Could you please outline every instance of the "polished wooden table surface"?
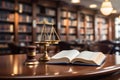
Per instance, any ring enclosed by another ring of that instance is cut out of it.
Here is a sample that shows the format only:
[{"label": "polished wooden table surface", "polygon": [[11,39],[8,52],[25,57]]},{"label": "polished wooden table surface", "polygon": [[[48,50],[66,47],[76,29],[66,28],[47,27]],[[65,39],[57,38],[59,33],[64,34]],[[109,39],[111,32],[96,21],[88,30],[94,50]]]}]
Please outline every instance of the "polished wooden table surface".
[{"label": "polished wooden table surface", "polygon": [[[105,75],[108,76],[108,75],[116,72],[120,70],[120,66],[119,64],[115,64],[115,56],[113,55],[107,55],[107,59],[105,60],[105,64],[104,62],[101,66],[88,66],[72,65],[51,65],[47,64],[44,62],[40,62],[40,64],[38,65],[33,65],[35,66],[29,65],[30,66],[24,65],[24,63],[26,59],[26,55],[24,54],[20,54],[18,55],[1,55],[0,58],[0,80],[6,79],[10,80],[9,79],[38,79],[42,80],[40,79],[46,79],[44,80],[49,79],[49,80],[52,79],[53,80],[58,79],[56,80],[61,79],[66,79],[64,80],[71,79],[82,79],[96,77],[102,77],[100,76],[104,77]],[[37,60],[40,56],[41,55],[37,55]]]}]

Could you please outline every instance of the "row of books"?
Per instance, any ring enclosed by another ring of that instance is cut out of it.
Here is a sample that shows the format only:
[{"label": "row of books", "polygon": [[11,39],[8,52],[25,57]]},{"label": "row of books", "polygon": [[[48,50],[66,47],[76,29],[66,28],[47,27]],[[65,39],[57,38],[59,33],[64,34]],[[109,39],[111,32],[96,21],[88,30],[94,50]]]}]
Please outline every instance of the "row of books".
[{"label": "row of books", "polygon": [[28,25],[19,25],[18,33],[19,32],[32,32],[32,27]]},{"label": "row of books", "polygon": [[27,41],[25,42],[29,41],[32,41],[32,36],[30,35],[23,35],[21,34],[17,37],[19,37],[19,41]]},{"label": "row of books", "polygon": [[13,32],[13,24],[0,24],[0,32]]},{"label": "row of books", "polygon": [[107,31],[109,30],[106,29],[104,29],[100,31],[102,35],[103,34],[107,34],[108,32]]},{"label": "row of books", "polygon": [[108,26],[104,24],[105,25],[100,24],[102,25],[98,25],[98,30],[100,33],[101,34],[107,34],[108,32]]},{"label": "row of books", "polygon": [[105,24],[106,22],[107,21],[103,18],[101,18],[99,17],[95,19],[98,23],[99,24]]},{"label": "row of books", "polygon": [[[69,35],[69,41],[76,40],[76,35]],[[66,41],[66,35],[61,35],[60,38],[62,41]]]},{"label": "row of books", "polygon": [[102,34],[104,35],[101,35],[101,40],[106,40],[107,38],[106,34]]},{"label": "row of books", "polygon": [[45,12],[46,12],[46,15],[55,16],[56,15],[56,11],[52,9],[47,8]]},{"label": "row of books", "polygon": [[56,21],[55,23],[56,20],[54,18],[50,17],[38,16],[40,17],[37,17],[36,21],[37,19],[37,23],[38,23],[44,20],[45,19],[50,23],[54,23],[55,25]]},{"label": "row of books", "polygon": [[84,22],[82,20],[80,23],[80,27],[84,27]]},{"label": "row of books", "polygon": [[32,22],[32,17],[29,15],[21,14],[23,15],[19,15],[19,22],[23,22],[30,23]]},{"label": "row of books", "polygon": [[66,41],[66,37],[68,36],[65,35],[60,35],[60,36],[61,41]]},{"label": "row of books", "polygon": [[67,11],[62,11],[61,13],[61,17],[67,17]]},{"label": "row of books", "polygon": [[65,34],[66,32],[66,28],[64,27],[63,26],[60,30],[61,35],[62,34]]},{"label": "row of books", "polygon": [[[76,28],[70,28],[68,31],[69,34],[76,34]],[[62,34],[66,34],[66,28],[61,28],[60,33]]]},{"label": "row of books", "polygon": [[7,35],[3,34],[5,35],[1,34],[0,37],[0,42],[9,42],[13,41],[14,36],[9,34],[10,35]]},{"label": "row of books", "polygon": [[51,16],[55,16],[56,14],[56,10],[49,8],[47,8],[43,7],[45,8],[41,7],[37,7],[37,11],[36,9],[38,15],[39,14],[43,14]]},{"label": "row of books", "polygon": [[86,34],[93,34],[93,29],[87,29],[86,32]]},{"label": "row of books", "polygon": [[85,32],[84,28],[81,28],[80,30],[80,34],[85,34]]},{"label": "row of books", "polygon": [[[14,10],[14,5],[15,7],[14,2],[7,1],[3,0],[0,0],[0,8],[3,9]],[[22,12],[27,12],[31,13],[32,11],[32,6],[27,4],[19,3],[18,8],[19,6],[19,10],[20,14]]]},{"label": "row of books", "polygon": [[3,9],[14,10],[14,3],[13,3],[8,0],[9,1],[1,0],[0,1],[0,8]]},{"label": "row of books", "polygon": [[77,26],[77,20],[71,21],[70,19],[69,21],[69,25],[73,26]]},{"label": "row of books", "polygon": [[76,34],[77,31],[76,28],[70,28],[69,30],[69,34]]},{"label": "row of books", "polygon": [[106,40],[107,39],[107,35],[105,34],[99,35],[101,34],[97,34],[96,39],[99,40]]},{"label": "row of books", "polygon": [[76,40],[76,35],[70,35],[69,37],[69,41]]},{"label": "row of books", "polygon": [[11,53],[11,51],[6,48],[6,50],[2,49],[0,49],[0,53],[7,54],[7,53]]},{"label": "row of books", "polygon": [[62,11],[61,13],[61,17],[73,19],[76,19],[77,18],[77,14],[72,12]]},{"label": "row of books", "polygon": [[[41,33],[43,28],[42,24],[41,26],[37,26],[36,31],[37,33]],[[46,33],[50,33],[51,29],[51,27],[47,26],[46,27],[46,31],[45,29]]]},{"label": "row of books", "polygon": [[93,29],[90,29],[86,30],[86,33],[85,32],[85,30],[84,29],[80,29],[80,34],[87,34],[89,34],[87,35],[92,34],[93,35],[94,31],[93,33]]},{"label": "row of books", "polygon": [[0,21],[8,21],[13,22],[14,20],[14,14],[9,12],[1,11],[0,12]]},{"label": "row of books", "polygon": [[87,16],[85,16],[85,20],[88,21],[93,21],[93,17]]},{"label": "row of books", "polygon": [[77,26],[77,20],[73,20],[63,19],[61,21],[62,25],[67,26],[65,25],[72,26]]},{"label": "row of books", "polygon": [[8,48],[8,45],[6,44],[0,44],[0,48]]},{"label": "row of books", "polygon": [[20,13],[25,12],[31,13],[32,11],[32,6],[30,5],[25,4],[21,3],[19,3],[19,11]]},{"label": "row of books", "polygon": [[106,23],[101,22],[97,22],[98,27],[105,26],[103,27],[107,27]]},{"label": "row of books", "polygon": [[[13,40],[13,35],[0,35],[0,42],[12,42]],[[19,41],[27,41],[25,42],[29,41],[32,41],[32,36],[28,35],[19,35]],[[38,35],[37,38],[38,42],[41,38],[41,35]],[[61,38],[64,39],[66,38]],[[66,37],[65,35],[64,37]],[[74,37],[74,39],[75,39],[75,38]]]},{"label": "row of books", "polygon": [[82,41],[80,42],[84,42],[85,36],[80,34],[80,36],[79,36]]},{"label": "row of books", "polygon": [[89,28],[93,28],[93,23],[86,23],[86,27]]},{"label": "row of books", "polygon": [[92,35],[87,35],[86,38],[86,40],[90,40],[93,41],[94,40],[94,36]]}]

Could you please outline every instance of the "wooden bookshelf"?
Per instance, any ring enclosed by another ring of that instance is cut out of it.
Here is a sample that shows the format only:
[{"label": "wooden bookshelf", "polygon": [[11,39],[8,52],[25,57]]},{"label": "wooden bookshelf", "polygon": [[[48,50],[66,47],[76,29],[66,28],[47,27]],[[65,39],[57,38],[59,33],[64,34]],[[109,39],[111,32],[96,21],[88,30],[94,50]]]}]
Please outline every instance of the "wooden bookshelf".
[{"label": "wooden bookshelf", "polygon": [[19,43],[23,43],[27,44],[32,42],[32,3],[28,1],[28,2],[23,1],[19,0],[18,3],[18,9],[19,7],[18,11],[19,17],[18,24],[19,22],[18,27],[18,37]]},{"label": "wooden bookshelf", "polygon": [[81,40],[94,41],[95,38],[93,37],[95,37],[94,32],[94,16],[93,15],[85,14],[80,12],[79,15],[79,19],[80,17],[79,22],[79,37]]},{"label": "wooden bookshelf", "polygon": [[94,41],[94,24],[93,26],[94,22],[94,17],[91,15],[85,15],[85,39],[89,41]]},{"label": "wooden bookshelf", "polygon": [[108,26],[107,19],[105,17],[97,16],[95,17],[96,25],[95,23],[96,29],[95,28],[96,32],[95,30],[95,36],[97,41],[100,40],[107,40],[108,38],[108,33],[109,27]]},{"label": "wooden bookshelf", "polygon": [[78,27],[79,35],[79,39],[84,40],[85,38],[85,32],[86,34],[85,29],[85,21],[84,14],[79,12],[79,27],[78,25],[79,29]]},{"label": "wooden bookshelf", "polygon": [[14,2],[13,1],[5,0],[0,0],[0,5],[1,3],[0,8],[0,52],[3,53],[8,53],[9,51],[7,43],[10,42],[14,42],[14,16],[15,18],[14,14],[15,10],[14,9]]},{"label": "wooden bookshelf", "polygon": [[62,41],[72,41],[77,39],[78,38],[77,33],[78,19],[77,20],[78,15],[77,12],[76,7],[72,6],[73,7],[69,6],[64,6],[60,7],[59,11],[60,9],[60,15],[59,13],[60,17],[60,21],[61,25],[60,23],[59,33]]},{"label": "wooden bookshelf", "polygon": [[[56,21],[57,13],[57,8],[55,7],[56,5],[54,2],[50,4],[53,4],[52,7],[49,3],[49,5],[47,5],[43,3],[48,3],[50,2],[43,1],[39,1],[39,5],[38,3],[36,7],[37,11],[36,13],[37,17],[36,20],[37,25],[36,30],[36,41],[39,41],[40,39],[42,28],[43,28],[43,24],[39,24],[39,22],[43,21],[45,18],[49,23],[53,23],[55,25],[53,25],[56,29],[57,27]],[[48,25],[47,23],[46,28],[46,30],[48,34],[49,34],[49,33],[51,29],[52,25]]]},{"label": "wooden bookshelf", "polygon": [[[71,41],[79,39],[82,40],[88,40],[92,41],[97,40],[103,40],[108,39],[108,32],[109,28],[108,23],[106,18],[100,16],[96,16],[94,13],[94,11],[87,10],[85,9],[72,4],[66,3],[62,1],[58,1],[54,0],[51,1],[47,0],[26,0],[28,1],[22,0],[0,0],[0,43],[0,53],[5,53],[9,52],[8,45],[6,44],[12,42],[16,44],[25,43],[30,44],[40,40],[40,33],[43,25],[39,24],[38,23],[44,19],[45,19],[49,22],[54,22],[54,25],[53,25],[58,33],[62,41]],[[46,25],[48,33],[50,31],[51,25]],[[8,48],[8,52],[7,50]]]}]

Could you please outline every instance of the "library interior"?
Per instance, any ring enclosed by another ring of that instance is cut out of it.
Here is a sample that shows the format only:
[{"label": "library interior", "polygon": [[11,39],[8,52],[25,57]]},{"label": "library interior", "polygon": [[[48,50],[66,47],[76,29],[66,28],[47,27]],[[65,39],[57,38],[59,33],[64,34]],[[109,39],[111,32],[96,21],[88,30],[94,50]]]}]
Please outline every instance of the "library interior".
[{"label": "library interior", "polygon": [[[25,79],[36,80],[40,79],[41,80],[74,80],[72,79],[79,80],[119,80],[120,78],[120,40],[120,10],[119,8],[120,0],[0,0],[0,79],[7,80],[11,79],[16,80]],[[61,51],[66,50],[74,50],[74,49],[80,52],[85,51],[98,52],[102,52],[106,57],[103,64],[99,66],[79,65],[64,64],[60,65],[49,64],[45,63],[50,60],[52,56]]]}]

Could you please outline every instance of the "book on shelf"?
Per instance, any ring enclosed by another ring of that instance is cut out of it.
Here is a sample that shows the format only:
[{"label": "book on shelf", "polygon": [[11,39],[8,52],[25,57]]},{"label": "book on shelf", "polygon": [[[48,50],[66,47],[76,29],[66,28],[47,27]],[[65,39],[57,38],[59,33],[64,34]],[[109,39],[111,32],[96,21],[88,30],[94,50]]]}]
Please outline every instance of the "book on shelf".
[{"label": "book on shelf", "polygon": [[46,14],[51,16],[55,16],[55,10],[54,10],[47,8],[46,9]]},{"label": "book on shelf", "polygon": [[104,62],[106,57],[102,52],[98,52],[86,51],[79,52],[78,50],[64,50],[62,51],[61,51],[53,56],[51,58],[47,63],[50,64],[70,64],[85,65],[92,65],[99,66]]},{"label": "book on shelf", "polygon": [[63,28],[61,28],[60,32],[61,34],[65,34],[66,32],[66,30],[64,26]]},{"label": "book on shelf", "polygon": [[67,11],[62,11],[61,13],[61,17],[67,17]]},{"label": "book on shelf", "polygon": [[71,12],[68,12],[68,18],[71,18]]},{"label": "book on shelf", "polygon": [[66,37],[68,36],[65,35],[67,34],[63,35],[61,33],[60,38],[62,41],[66,41]]},{"label": "book on shelf", "polygon": [[61,22],[62,25],[65,26],[68,24],[68,19],[62,19]]},{"label": "book on shelf", "polygon": [[76,28],[70,28],[69,31],[70,34],[75,34],[76,32]]},{"label": "book on shelf", "polygon": [[76,35],[72,34],[73,35],[69,34],[69,41],[76,40],[77,39]]},{"label": "book on shelf", "polygon": [[71,11],[71,15],[70,18],[72,19],[76,19],[77,18],[77,14],[76,13],[72,13]]},{"label": "book on shelf", "polygon": [[84,28],[81,28],[80,30],[80,34],[85,34],[85,32]]},{"label": "book on shelf", "polygon": [[9,0],[4,1],[6,0],[0,0],[0,5],[1,3],[0,8],[8,9],[9,10],[13,10],[14,8],[14,3],[9,1]]},{"label": "book on shelf", "polygon": [[31,23],[32,21],[32,17],[29,15],[21,14],[23,15],[19,15],[19,22]]},{"label": "book on shelf", "polygon": [[77,26],[77,20],[73,20],[72,22],[71,20],[71,26]]},{"label": "book on shelf", "polygon": [[13,29],[14,25],[12,24],[9,25],[7,30],[10,32],[11,32],[15,31]]},{"label": "book on shelf", "polygon": [[31,5],[30,5],[23,3],[19,3],[19,11],[20,13],[25,12],[31,13],[32,12],[32,8]]}]

